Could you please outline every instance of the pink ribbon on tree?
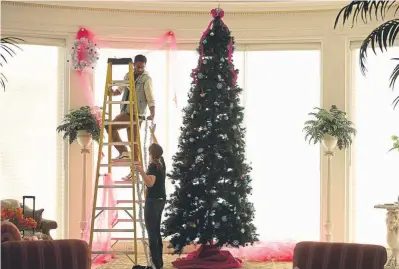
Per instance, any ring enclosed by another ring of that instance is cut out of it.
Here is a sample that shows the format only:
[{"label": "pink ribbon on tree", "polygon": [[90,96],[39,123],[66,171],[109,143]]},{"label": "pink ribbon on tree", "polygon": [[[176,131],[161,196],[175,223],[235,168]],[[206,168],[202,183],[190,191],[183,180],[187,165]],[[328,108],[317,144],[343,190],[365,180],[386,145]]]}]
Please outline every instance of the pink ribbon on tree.
[{"label": "pink ribbon on tree", "polygon": [[[221,8],[216,8],[211,10],[210,14],[212,15],[213,19],[208,25],[202,36],[200,40],[200,52],[199,50],[200,58],[197,68],[193,69],[191,75],[194,80],[195,83],[199,82],[198,81],[196,76],[201,67],[202,62],[202,58],[204,55],[204,43],[203,43],[206,37],[211,29],[214,22],[217,17],[219,17],[221,22],[226,28],[227,30],[229,29],[222,19],[224,16],[224,12]],[[233,75],[232,88],[235,84],[237,80],[237,73],[232,63],[233,47],[233,39],[231,36],[228,51],[228,65],[230,66],[231,72]]]}]

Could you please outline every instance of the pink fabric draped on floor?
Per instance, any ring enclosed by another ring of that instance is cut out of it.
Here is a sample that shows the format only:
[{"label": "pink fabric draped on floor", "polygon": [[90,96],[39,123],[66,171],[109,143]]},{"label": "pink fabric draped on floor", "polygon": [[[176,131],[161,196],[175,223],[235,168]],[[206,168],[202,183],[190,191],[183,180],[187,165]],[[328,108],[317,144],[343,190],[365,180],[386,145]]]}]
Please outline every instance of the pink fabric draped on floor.
[{"label": "pink fabric draped on floor", "polygon": [[270,261],[281,262],[292,262],[294,248],[297,242],[289,241],[280,241],[278,242],[258,242],[251,246],[237,248],[229,247],[224,248],[224,250],[229,250],[234,257],[240,258],[247,261],[260,262]]},{"label": "pink fabric draped on floor", "polygon": [[177,259],[172,263],[175,268],[182,269],[190,269],[194,268],[209,269],[219,269],[238,268],[242,267],[242,262],[239,258],[234,258],[228,250],[221,250],[213,246],[205,245],[201,245],[198,249],[188,254],[186,257]]},{"label": "pink fabric draped on floor", "polygon": [[[105,210],[95,219],[95,223],[94,225],[95,229],[108,229],[112,228],[117,221],[118,217],[118,211]],[[111,251],[111,233],[107,232],[94,232],[93,236],[92,251]],[[115,207],[117,204],[114,194],[113,188],[99,188],[98,191],[98,195],[97,200],[101,202],[96,204],[97,206],[106,207]],[[115,258],[115,255],[105,254],[93,254],[92,257],[93,263],[92,261],[93,267],[91,268],[95,268],[100,265],[108,262]],[[87,219],[87,223],[83,239],[89,243],[90,237],[90,232],[92,212],[92,207],[90,207]],[[100,180],[99,184],[108,185],[112,186],[114,183],[112,179],[110,173],[99,179]],[[101,178],[103,178],[104,183],[101,183]],[[93,200],[90,204],[93,205]]]}]

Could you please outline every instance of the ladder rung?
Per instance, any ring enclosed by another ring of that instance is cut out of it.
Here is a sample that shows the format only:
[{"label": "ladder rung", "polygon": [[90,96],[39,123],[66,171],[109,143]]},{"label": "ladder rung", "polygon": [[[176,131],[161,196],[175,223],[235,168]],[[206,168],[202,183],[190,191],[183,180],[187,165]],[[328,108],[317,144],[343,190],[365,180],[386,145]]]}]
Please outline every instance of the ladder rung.
[{"label": "ladder rung", "polygon": [[[113,142],[107,143],[109,142],[105,142],[104,141],[103,146],[114,145],[131,145],[131,142]],[[133,142],[133,144],[137,144],[137,142]]]},{"label": "ladder rung", "polygon": [[132,185],[98,185],[98,188],[132,188]]},{"label": "ladder rung", "polygon": [[106,104],[130,104],[130,101],[106,101]]},{"label": "ladder rung", "polygon": [[[129,218],[131,219],[117,219],[117,222],[121,223],[132,222],[133,222],[133,219]],[[139,220],[141,219],[136,219]]]},{"label": "ladder rung", "polygon": [[132,183],[131,179],[130,181],[125,181],[121,180],[123,181],[114,181],[114,184],[120,184],[124,185],[129,184],[131,185]]},{"label": "ladder rung", "polygon": [[[110,121],[106,123],[108,124],[106,125],[130,125],[130,121]],[[133,121],[133,124],[135,124],[135,121]]]},{"label": "ladder rung", "polygon": [[110,84],[107,85],[109,86],[130,86],[130,81],[128,80],[112,80]]},{"label": "ladder rung", "polygon": [[96,207],[96,210],[133,210],[133,207]]},{"label": "ladder rung", "polygon": [[134,229],[93,229],[93,232],[134,232]]},{"label": "ladder rung", "polygon": [[[133,200],[116,200],[117,204],[128,203],[133,203]],[[136,200],[136,203],[144,203],[145,201],[144,200],[140,201],[141,200]]]},{"label": "ladder rung", "polygon": [[[96,210],[133,210],[133,207],[129,206],[131,207],[115,206],[117,207],[96,207]],[[136,201],[136,203],[144,203],[144,201]]]},{"label": "ladder rung", "polygon": [[[126,160],[128,161],[122,162],[115,162],[111,164],[111,166],[116,167],[130,167],[132,165],[130,161]],[[100,164],[101,167],[108,167],[108,164]]]},{"label": "ladder rung", "polygon": [[[111,240],[118,241],[129,241],[134,240],[134,238],[118,237],[112,237]],[[135,239],[137,240],[141,240],[139,241],[143,240],[143,239],[143,238],[137,238]],[[144,238],[144,239],[145,240],[148,240],[148,238]]]},{"label": "ladder rung", "polygon": [[92,249],[91,253],[94,254],[111,254],[120,255],[131,254],[135,254],[135,252],[133,251],[93,251]]},{"label": "ladder rung", "polygon": [[137,219],[132,220],[134,219],[119,219],[118,218],[117,223],[131,223],[136,221],[137,222],[143,221],[145,220],[141,219],[135,218]]}]

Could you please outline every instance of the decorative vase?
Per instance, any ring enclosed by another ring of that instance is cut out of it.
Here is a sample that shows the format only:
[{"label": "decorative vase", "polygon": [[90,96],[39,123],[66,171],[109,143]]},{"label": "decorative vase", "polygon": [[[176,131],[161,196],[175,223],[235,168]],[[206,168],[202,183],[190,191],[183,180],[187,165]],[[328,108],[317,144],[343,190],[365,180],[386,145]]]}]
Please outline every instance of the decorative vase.
[{"label": "decorative vase", "polygon": [[85,130],[80,130],[78,131],[77,132],[77,141],[82,148],[86,148],[90,146],[92,142],[92,134]]},{"label": "decorative vase", "polygon": [[322,140],[322,144],[324,148],[327,152],[332,151],[334,150],[337,145],[337,138],[327,134],[325,134]]}]

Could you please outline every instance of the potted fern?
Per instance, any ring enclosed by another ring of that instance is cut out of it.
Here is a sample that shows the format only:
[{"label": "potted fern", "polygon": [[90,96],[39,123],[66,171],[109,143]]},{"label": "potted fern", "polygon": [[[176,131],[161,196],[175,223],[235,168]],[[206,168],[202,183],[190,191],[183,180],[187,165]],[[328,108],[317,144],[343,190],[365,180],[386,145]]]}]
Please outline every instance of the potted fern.
[{"label": "potted fern", "polygon": [[352,144],[352,136],[356,135],[356,131],[354,127],[353,128],[353,123],[346,118],[346,113],[340,110],[333,104],[329,110],[316,107],[317,112],[308,113],[309,115],[314,117],[314,119],[305,122],[305,126],[303,130],[306,133],[305,138],[309,143],[313,143],[315,144],[321,142],[324,147],[327,151],[332,151],[337,145],[340,150],[344,149],[348,147]]},{"label": "potted fern", "polygon": [[98,142],[100,137],[100,124],[99,111],[94,111],[90,106],[84,106],[78,109],[71,110],[70,113],[65,115],[61,125],[59,125],[56,129],[58,133],[63,133],[63,138],[68,139],[70,144],[77,140],[79,144],[83,147],[88,147],[91,143],[92,139]]}]

